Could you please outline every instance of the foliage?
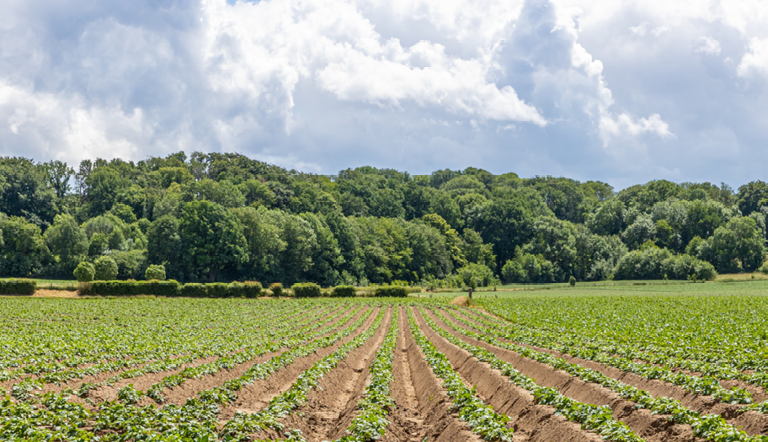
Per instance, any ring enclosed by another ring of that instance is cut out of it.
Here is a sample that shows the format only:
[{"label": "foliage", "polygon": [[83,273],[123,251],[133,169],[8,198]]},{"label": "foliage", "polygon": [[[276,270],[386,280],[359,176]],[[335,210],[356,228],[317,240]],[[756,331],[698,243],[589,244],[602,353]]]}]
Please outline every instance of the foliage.
[{"label": "foliage", "polygon": [[408,297],[408,291],[406,287],[400,286],[380,286],[375,288],[374,295],[376,297]]},{"label": "foliage", "polygon": [[165,267],[162,265],[150,265],[145,272],[145,278],[148,280],[165,280],[166,276]]},{"label": "foliage", "polygon": [[16,279],[10,278],[12,279],[0,279],[0,294],[5,295],[31,295],[35,293],[36,289],[36,282],[32,280]]},{"label": "foliage", "polygon": [[332,297],[356,297],[356,289],[354,286],[346,285],[340,285],[333,288]]},{"label": "foliage", "polygon": [[414,284],[435,281],[465,283],[459,273],[472,264],[486,267],[506,281],[535,283],[564,282],[572,275],[581,282],[608,279],[627,250],[638,250],[649,241],[675,255],[688,254],[713,265],[718,272],[751,272],[762,266],[768,207],[768,184],[756,180],[740,187],[737,193],[725,184],[677,183],[661,180],[631,186],[616,193],[608,183],[552,177],[521,178],[513,173],[494,175],[482,169],[438,170],[427,176],[414,176],[402,171],[364,167],[343,170],[333,177],[297,172],[231,153],[179,153],[137,161],[87,159],[74,168],[60,161],[39,163],[23,158],[0,157],[0,276],[66,278],[81,261],[109,256],[117,262],[119,279],[142,279],[148,263],[164,265],[167,276],[187,283],[248,280],[318,283],[322,286],[384,284],[399,280]]},{"label": "foliage", "polygon": [[94,265],[86,261],[82,261],[76,268],[73,273],[76,278],[78,282],[89,282],[94,280],[95,274],[95,270]]},{"label": "foliage", "polygon": [[295,298],[315,298],[321,296],[321,289],[319,285],[312,283],[299,283],[292,285],[291,290]]},{"label": "foliage", "polygon": [[95,260],[94,265],[95,274],[94,275],[95,280],[104,281],[109,281],[113,280],[117,277],[118,273],[118,268],[117,264],[114,259],[108,256],[101,256]]},{"label": "foliage", "polygon": [[279,297],[283,295],[283,285],[280,283],[271,283],[269,287],[270,292],[273,297]]}]

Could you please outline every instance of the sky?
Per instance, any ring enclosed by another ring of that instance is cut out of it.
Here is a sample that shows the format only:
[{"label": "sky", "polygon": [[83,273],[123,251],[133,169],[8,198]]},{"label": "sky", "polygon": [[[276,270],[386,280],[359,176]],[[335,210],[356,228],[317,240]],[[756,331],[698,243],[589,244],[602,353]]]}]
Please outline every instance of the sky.
[{"label": "sky", "polygon": [[29,157],[37,161],[62,160],[74,165],[87,158],[138,160],[180,151],[235,152],[285,167],[324,175],[364,165],[423,174],[446,168],[481,167],[493,173],[515,172],[523,177],[548,175],[609,182],[618,189],[654,179],[739,184],[766,177],[768,142],[768,5],[764,0],[654,0],[632,1],[600,0],[157,0],[109,1],[85,0],[4,0],[0,24],[0,155]]}]

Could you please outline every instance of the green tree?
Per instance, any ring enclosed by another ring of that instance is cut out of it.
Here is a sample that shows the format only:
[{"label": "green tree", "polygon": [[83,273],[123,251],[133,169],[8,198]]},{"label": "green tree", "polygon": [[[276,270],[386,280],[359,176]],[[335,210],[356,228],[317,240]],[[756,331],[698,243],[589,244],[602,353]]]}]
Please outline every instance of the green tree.
[{"label": "green tree", "polygon": [[241,226],[236,217],[220,205],[206,201],[193,201],[184,205],[179,225],[179,232],[183,240],[182,262],[186,265],[187,271],[198,279],[207,279],[212,282],[216,280],[217,275],[223,273],[234,274],[248,259],[248,248]]},{"label": "green tree", "polygon": [[83,260],[88,251],[89,244],[87,236],[72,216],[65,214],[55,216],[53,225],[46,231],[44,236],[46,244],[51,252],[56,258],[59,265],[59,273],[63,275],[71,273],[77,264]]},{"label": "green tree", "polygon": [[589,215],[586,221],[586,225],[592,233],[605,236],[616,235],[621,233],[624,227],[625,210],[625,206],[623,202],[617,199],[609,199],[600,204],[595,212]]},{"label": "green tree", "polygon": [[101,256],[95,260],[94,265],[95,274],[94,276],[95,280],[106,281],[115,280],[118,274],[118,268],[117,264],[114,259],[108,256]]},{"label": "green tree", "polygon": [[79,263],[75,270],[74,270],[73,274],[79,282],[89,282],[94,280],[95,274],[95,269],[93,265],[88,262],[84,261]]},{"label": "green tree", "polygon": [[43,226],[51,223],[58,210],[56,203],[56,196],[54,192],[48,185],[46,176],[43,168],[36,165],[30,160],[23,158],[0,157],[0,211],[9,216],[23,217],[38,225]]},{"label": "green tree", "polygon": [[52,257],[41,234],[41,228],[20,217],[8,217],[2,223],[3,247],[0,253],[0,275],[7,277],[29,277],[41,272],[44,266],[52,262]]},{"label": "green tree", "polygon": [[177,280],[184,280],[182,268],[182,260],[183,244],[181,234],[179,228],[179,220],[171,215],[166,215],[152,222],[148,230],[147,237],[147,258],[149,262],[159,263],[165,266],[168,275]]},{"label": "green tree", "polygon": [[162,265],[150,265],[145,272],[145,279],[150,280],[165,280],[166,276],[165,267]]}]

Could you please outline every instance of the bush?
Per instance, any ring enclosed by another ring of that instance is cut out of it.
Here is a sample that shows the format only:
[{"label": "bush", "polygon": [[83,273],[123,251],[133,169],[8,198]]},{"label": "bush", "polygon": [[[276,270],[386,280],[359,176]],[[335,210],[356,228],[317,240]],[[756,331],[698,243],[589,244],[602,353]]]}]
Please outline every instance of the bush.
[{"label": "bush", "polygon": [[200,298],[208,297],[208,292],[206,284],[193,283],[183,284],[183,286],[181,289],[181,296],[187,297]]},{"label": "bush", "polygon": [[282,296],[283,292],[283,287],[281,283],[274,283],[270,284],[269,289],[274,297],[277,297]]},{"label": "bush", "polygon": [[406,287],[398,286],[380,286],[375,289],[374,296],[377,297],[407,297],[408,293],[408,289]]},{"label": "bush", "polygon": [[573,287],[576,285],[576,280],[574,276],[570,276],[569,281],[570,286]]},{"label": "bush", "polygon": [[262,291],[262,285],[258,282],[249,281],[244,283],[238,282],[234,282],[229,285],[227,291],[227,297],[242,298],[257,298]]},{"label": "bush", "polygon": [[331,294],[332,297],[356,297],[356,289],[354,286],[346,285],[339,285],[334,288]]},{"label": "bush", "polygon": [[291,288],[293,293],[295,297],[299,298],[310,297],[320,297],[321,293],[321,289],[320,286],[314,283],[296,283]]},{"label": "bush", "polygon": [[95,280],[105,281],[109,281],[113,280],[117,277],[118,271],[118,267],[115,261],[111,258],[107,256],[102,256],[97,258],[94,264],[95,274],[94,276]]},{"label": "bush", "polygon": [[767,261],[762,264],[762,265],[758,270],[759,272],[764,274],[768,274],[768,261]]},{"label": "bush", "polygon": [[228,288],[229,284],[223,283],[211,283],[207,285],[208,297],[215,298],[223,298],[227,296],[228,292]]},{"label": "bush", "polygon": [[95,271],[94,267],[91,263],[87,262],[81,262],[74,271],[73,273],[76,278],[78,282],[89,282],[93,280],[95,275]]},{"label": "bush", "polygon": [[31,295],[35,293],[36,289],[36,282],[31,280],[21,279],[12,279],[0,280],[0,294],[7,295]]},{"label": "bush", "polygon": [[148,280],[161,280],[161,281],[166,279],[166,273],[164,265],[150,265],[145,272],[145,278]]},{"label": "bush", "polygon": [[120,296],[153,295],[157,296],[174,297],[179,295],[180,291],[180,287],[179,283],[173,280],[165,281],[116,281],[95,281],[90,283],[86,282],[81,283],[79,287],[80,295]]},{"label": "bush", "polygon": [[246,281],[244,284],[244,294],[245,298],[256,298],[262,294],[263,288],[260,282],[254,281]]}]

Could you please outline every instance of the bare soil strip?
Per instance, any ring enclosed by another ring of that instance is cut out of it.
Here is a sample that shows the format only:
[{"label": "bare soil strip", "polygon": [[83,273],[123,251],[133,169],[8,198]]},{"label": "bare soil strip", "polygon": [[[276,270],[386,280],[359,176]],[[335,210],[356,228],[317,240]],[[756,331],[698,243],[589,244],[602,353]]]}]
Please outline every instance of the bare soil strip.
[{"label": "bare soil strip", "polygon": [[[219,422],[221,427],[234,416],[237,411],[250,414],[263,410],[272,398],[288,390],[302,372],[311,367],[314,363],[337,350],[343,344],[350,341],[367,329],[375,319],[379,309],[376,309],[359,329],[348,336],[338,341],[331,346],[317,350],[317,352],[309,356],[298,358],[291,364],[272,374],[269,378],[257,381],[245,387],[239,392],[238,397],[234,402],[223,408],[219,414]],[[348,327],[356,321],[367,309],[363,309],[341,327]],[[317,338],[330,335],[338,331],[338,329]],[[197,391],[204,388],[197,387]]]},{"label": "bare soil strip", "polygon": [[670,423],[665,416],[655,415],[648,410],[635,408],[635,404],[624,399],[617,394],[596,384],[587,383],[560,370],[556,370],[548,365],[523,357],[515,353],[460,334],[444,324],[442,320],[430,312],[430,317],[442,328],[458,338],[472,345],[484,348],[490,351],[502,360],[514,365],[520,372],[536,380],[539,385],[557,389],[561,394],[581,402],[599,405],[609,405],[613,412],[614,418],[625,423],[637,434],[649,442],[662,441],[678,442],[689,441],[704,441],[695,437],[690,426]]},{"label": "bare soil strip", "polygon": [[[266,353],[251,360],[238,365],[229,370],[224,369],[220,370],[213,374],[187,380],[180,385],[170,389],[166,388],[161,391],[165,399],[164,405],[170,404],[183,405],[190,398],[196,397],[198,392],[207,390],[223,384],[227,381],[242,376],[248,369],[254,365],[259,364],[279,355],[288,350],[287,348],[282,348],[275,352]],[[150,405],[155,403],[152,399],[145,397],[140,400],[139,405]],[[162,380],[168,374],[161,374],[158,376],[154,376],[154,382],[148,384],[144,390],[153,384]],[[313,322],[318,324],[325,319],[319,319]],[[335,330],[328,333],[329,334],[335,332]],[[325,334],[319,337],[328,335]]]},{"label": "bare soil strip", "polygon": [[[220,356],[211,356],[206,358],[196,360],[172,370],[162,371],[155,373],[148,373],[138,377],[121,380],[110,386],[106,385],[89,392],[88,397],[91,403],[73,398],[69,401],[83,403],[87,408],[92,408],[99,403],[107,400],[116,398],[119,389],[132,384],[136,390],[145,391],[150,387],[164,378],[178,373],[186,368],[214,362]],[[265,354],[250,361],[239,365],[231,370],[222,370],[211,376],[206,376],[218,385],[233,376],[229,375],[239,376],[253,364],[263,362],[271,357],[281,354],[285,349],[280,349],[279,351]],[[45,391],[60,391],[66,388],[78,389],[85,382],[97,383],[102,382],[129,369],[102,373],[75,380],[61,386],[46,385]],[[185,387],[187,383],[195,381],[189,381],[173,389],[166,395],[167,403],[183,404],[187,398],[196,396],[196,390],[192,390]],[[140,401],[140,405],[150,405],[156,402],[146,397]],[[320,323],[335,312],[335,311],[313,321],[314,325]],[[146,363],[134,368],[140,368],[154,361]],[[298,321],[302,321],[306,315],[302,314]],[[234,355],[238,350],[230,353]]]},{"label": "bare soil strip", "polygon": [[[768,400],[768,389],[761,386],[745,382],[741,380],[733,379],[720,379],[719,382],[723,388],[729,389],[735,387],[746,389],[751,395],[755,403],[762,402]],[[669,367],[674,372],[679,372],[690,375],[702,377],[703,373],[684,369],[677,367]],[[483,312],[498,322],[507,324],[513,327],[513,323],[492,313],[482,309]],[[562,353],[537,347],[531,345],[520,343],[515,343],[519,345],[524,345],[537,350],[550,352],[550,354],[557,355]],[[661,366],[663,365],[650,362],[640,359],[633,359],[633,362],[646,364],[654,366]],[[474,322],[474,316],[465,314],[463,311],[461,315]],[[755,370],[740,370],[746,374],[753,374]]]},{"label": "bare soil strip", "polygon": [[[719,414],[729,423],[742,429],[746,433],[750,435],[768,434],[768,415],[753,411],[742,413],[738,412],[744,405],[722,403],[709,396],[704,396],[691,393],[671,383],[656,379],[651,380],[636,374],[627,372],[595,362],[571,356],[564,353],[504,339],[498,338],[501,342],[509,342],[561,357],[567,361],[602,373],[607,376],[646,391],[655,397],[668,397],[680,401],[683,406],[704,414]],[[496,350],[515,355],[516,359],[526,361],[530,364],[536,364],[546,367],[550,366],[523,357],[506,349],[500,349],[483,342],[482,346],[492,351],[500,357]],[[627,419],[617,414],[617,408],[611,405],[615,417],[625,421],[638,434],[645,437],[643,433],[637,431]],[[586,384],[605,391],[622,400],[619,396],[602,387],[595,384]],[[516,367],[522,372],[536,379],[541,386],[546,384],[539,382],[540,378],[528,373],[520,367]],[[470,316],[460,312],[460,316],[467,319],[471,323],[478,324]],[[475,342],[482,342],[466,337],[461,337],[476,346]],[[560,371],[561,375],[570,377],[567,373]],[[483,326],[479,326],[472,331],[478,331]],[[511,363],[517,363],[510,360],[503,359]],[[546,385],[555,388],[560,388],[553,385]],[[634,403],[625,400],[629,405]],[[584,382],[577,379],[573,381]],[[561,390],[563,394],[570,395]],[[453,331],[446,327],[447,331]]]},{"label": "bare soil strip", "polygon": [[408,328],[407,310],[401,306],[399,318],[399,334],[393,366],[394,372],[394,382],[391,386],[391,393],[397,407],[389,412],[390,423],[381,442],[421,442],[425,440],[443,442],[458,442],[469,441],[478,442],[482,439],[475,434],[449,410],[451,401],[441,387],[441,382],[432,372]]},{"label": "bare soil strip", "polygon": [[306,403],[279,421],[284,424],[286,429],[299,429],[307,440],[311,442],[335,439],[343,436],[344,431],[355,417],[357,410],[357,403],[362,397],[369,375],[369,370],[372,360],[385,338],[392,318],[392,307],[390,307],[376,333],[360,347],[352,351],[332,370],[321,379],[317,387],[308,393]]},{"label": "bare soil strip", "polygon": [[562,416],[556,415],[554,407],[535,404],[533,397],[529,392],[512,384],[497,370],[492,369],[488,364],[480,362],[466,351],[452,344],[433,331],[424,321],[417,309],[413,309],[417,323],[422,331],[438,350],[445,354],[456,372],[469,384],[476,386],[478,396],[487,404],[493,406],[496,411],[508,415],[512,420],[516,441],[539,441],[543,442],[558,441],[602,441],[601,437],[594,433],[582,430],[579,424],[569,421]]}]

